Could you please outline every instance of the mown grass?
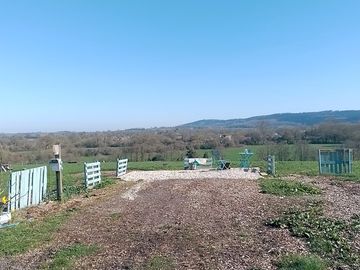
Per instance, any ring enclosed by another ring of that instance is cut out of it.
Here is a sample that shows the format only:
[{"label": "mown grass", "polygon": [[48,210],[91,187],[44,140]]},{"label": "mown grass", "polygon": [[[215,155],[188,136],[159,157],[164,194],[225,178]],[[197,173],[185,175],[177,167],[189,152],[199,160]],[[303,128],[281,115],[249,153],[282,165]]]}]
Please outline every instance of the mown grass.
[{"label": "mown grass", "polygon": [[352,269],[360,269],[360,256],[357,250],[352,244],[354,238],[359,232],[360,216],[356,215],[350,220],[333,219],[324,216],[323,213],[322,206],[318,203],[311,205],[307,210],[301,210],[295,209],[286,213],[280,218],[269,220],[266,224],[273,227],[280,228],[285,228],[289,230],[293,236],[303,238],[309,246],[312,252],[331,262],[332,266],[336,269],[339,267],[349,267]]},{"label": "mown grass", "polygon": [[[64,196],[65,198],[70,197],[75,194],[79,194],[84,192],[83,175],[83,163],[76,163],[74,164],[64,163],[63,178]],[[280,161],[276,163],[276,176],[281,177],[293,174],[312,176],[318,175],[318,163],[315,161]],[[149,161],[147,162],[129,162],[128,171],[135,170],[179,170],[183,169],[183,162],[179,161]],[[330,176],[341,181],[349,181],[360,182],[360,161],[354,161],[353,168],[354,173],[348,175],[334,176]],[[7,195],[9,177],[9,173],[0,173],[0,195]],[[54,197],[56,188],[55,173],[48,169],[48,192]],[[105,162],[101,164],[103,171],[116,171],[116,162]],[[261,171],[266,171],[267,166],[265,161],[256,161],[251,163],[253,167],[260,167]],[[14,171],[23,169],[24,168],[33,168],[44,164],[38,164],[36,165],[29,165],[25,166],[21,165],[13,166]],[[238,167],[238,162],[230,164],[233,167]]]},{"label": "mown grass", "polygon": [[[83,168],[84,164],[82,162],[76,163],[68,163],[64,162],[63,167],[63,178],[64,196],[65,198],[70,197],[74,194],[78,194],[84,192],[83,183]],[[281,177],[293,174],[312,176],[318,175],[318,161],[276,161],[276,176]],[[146,161],[144,162],[129,162],[128,166],[128,170],[179,170],[183,169],[183,161]],[[231,162],[231,167],[234,168],[239,167],[239,153],[244,151],[245,147],[241,148],[228,148],[223,150],[224,157]],[[352,174],[337,176],[330,176],[341,181],[347,181],[360,182],[360,161],[354,161]],[[48,168],[48,192],[54,197],[56,188],[55,173]],[[9,173],[0,173],[0,195],[7,195],[9,175]],[[255,154],[253,159],[252,158],[251,166],[256,167],[260,167],[261,171],[267,171],[267,163]],[[112,171],[115,173],[117,164],[115,160],[112,162],[101,162],[102,171]],[[32,168],[48,164],[35,164],[33,165],[13,165],[14,171],[21,170],[25,168]],[[268,146],[250,146],[249,149],[256,153],[262,149],[262,151]],[[211,156],[211,150],[198,150],[198,155],[201,156],[206,152]]]},{"label": "mown grass", "polygon": [[282,196],[292,196],[309,195],[313,195],[320,194],[321,190],[313,185],[296,181],[279,179],[264,179],[260,181],[260,183],[261,191],[264,193],[277,195]]},{"label": "mown grass", "polygon": [[42,220],[32,221],[23,221],[18,225],[14,227],[0,230],[0,256],[9,255],[14,255],[26,252],[47,242],[51,241],[52,234],[61,227],[64,222],[68,219],[71,214],[70,212],[63,212],[46,218]]},{"label": "mown grass", "polygon": [[[233,162],[239,163],[240,153],[245,151],[245,148],[249,150],[253,153],[252,160],[253,162],[262,161],[268,155],[273,155],[281,149],[285,149],[286,155],[291,159],[284,159],[287,161],[292,161],[297,160],[297,153],[299,150],[297,145],[289,144],[272,144],[268,145],[248,145],[241,147],[235,147],[225,148],[221,149],[221,154],[227,159]],[[328,148],[333,148],[340,147],[340,145],[334,145],[328,144],[330,145],[314,144],[309,144],[307,145],[310,157],[316,160],[318,149],[323,148],[321,149]],[[211,150],[196,150],[200,156],[203,152],[207,152],[211,154]]]},{"label": "mown grass", "polygon": [[317,161],[278,161],[280,162],[276,162],[276,167],[277,175],[282,176],[284,176],[292,174],[296,174],[310,176],[314,176],[319,174],[319,170],[318,163]]},{"label": "mown grass", "polygon": [[277,265],[279,270],[323,270],[327,269],[327,264],[320,258],[316,256],[310,255],[297,255],[293,254],[282,258],[278,263]]},{"label": "mown grass", "polygon": [[128,167],[129,170],[142,170],[146,171],[153,170],[180,170],[184,168],[184,163],[181,161],[147,161],[145,162],[129,162]]},{"label": "mown grass", "polygon": [[96,246],[90,246],[82,244],[77,244],[63,248],[56,252],[56,253],[51,263],[43,267],[43,269],[60,270],[74,269],[73,268],[73,264],[76,259],[83,257],[89,256],[97,252],[100,249]]}]

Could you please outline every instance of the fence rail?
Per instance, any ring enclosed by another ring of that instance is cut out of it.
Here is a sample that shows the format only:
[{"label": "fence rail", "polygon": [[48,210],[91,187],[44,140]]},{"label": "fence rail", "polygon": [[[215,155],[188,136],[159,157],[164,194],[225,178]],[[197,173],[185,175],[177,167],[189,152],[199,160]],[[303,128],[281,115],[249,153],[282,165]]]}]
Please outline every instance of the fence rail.
[{"label": "fence rail", "polygon": [[126,174],[127,173],[128,163],[128,159],[124,159],[120,160],[118,158],[117,163],[117,177],[121,177],[121,176]]},{"label": "fence rail", "polygon": [[100,162],[95,162],[91,163],[84,163],[84,179],[85,187],[89,189],[93,188],[95,186],[101,182],[101,166]]},{"label": "fence rail", "polygon": [[9,183],[9,211],[13,211],[31,206],[40,204],[44,199],[46,195],[47,185],[47,166],[37,168],[20,171],[11,173]]}]

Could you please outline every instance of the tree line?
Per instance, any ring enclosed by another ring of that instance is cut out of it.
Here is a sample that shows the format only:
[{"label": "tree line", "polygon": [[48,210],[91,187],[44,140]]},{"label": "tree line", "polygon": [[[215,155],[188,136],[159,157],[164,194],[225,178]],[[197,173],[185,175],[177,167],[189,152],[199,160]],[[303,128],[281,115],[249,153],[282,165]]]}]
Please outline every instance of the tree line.
[{"label": "tree line", "polygon": [[275,128],[264,122],[259,122],[254,129],[180,129],[176,128],[160,129],[147,129],[120,131],[92,132],[72,132],[25,134],[0,134],[0,163],[38,163],[47,162],[52,156],[52,145],[60,143],[62,147],[62,153],[64,161],[73,162],[79,162],[87,159],[94,160],[113,160],[124,157],[128,158],[132,161],[182,160],[189,149],[202,150],[220,149],[248,145],[266,145],[261,155],[275,154],[278,160],[315,160],[313,144],[333,144],[354,149],[356,159],[360,148],[360,124],[326,123],[310,127],[287,127]]}]

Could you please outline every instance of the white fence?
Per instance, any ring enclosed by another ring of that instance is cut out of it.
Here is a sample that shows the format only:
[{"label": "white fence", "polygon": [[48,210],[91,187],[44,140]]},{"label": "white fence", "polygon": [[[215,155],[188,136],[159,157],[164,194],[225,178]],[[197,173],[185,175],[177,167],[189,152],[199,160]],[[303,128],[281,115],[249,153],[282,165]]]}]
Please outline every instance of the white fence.
[{"label": "white fence", "polygon": [[126,174],[127,172],[128,163],[128,159],[124,159],[120,160],[118,158],[117,163],[117,177],[119,177]]},{"label": "white fence", "polygon": [[9,210],[12,211],[19,209],[28,207],[33,205],[37,205],[41,203],[44,199],[46,195],[47,185],[47,166],[15,172],[11,174],[9,184]]},{"label": "white fence", "polygon": [[93,188],[93,187],[101,182],[101,167],[100,162],[95,162],[91,163],[84,163],[84,177],[85,187],[88,188]]}]

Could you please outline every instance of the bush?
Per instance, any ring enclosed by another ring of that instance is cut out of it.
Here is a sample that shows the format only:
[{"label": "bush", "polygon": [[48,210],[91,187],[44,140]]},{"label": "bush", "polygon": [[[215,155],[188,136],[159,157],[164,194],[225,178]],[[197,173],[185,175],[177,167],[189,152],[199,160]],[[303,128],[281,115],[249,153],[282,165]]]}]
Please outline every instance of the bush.
[{"label": "bush", "polygon": [[163,156],[159,154],[156,155],[151,158],[151,161],[165,161],[165,160],[164,156]]}]

